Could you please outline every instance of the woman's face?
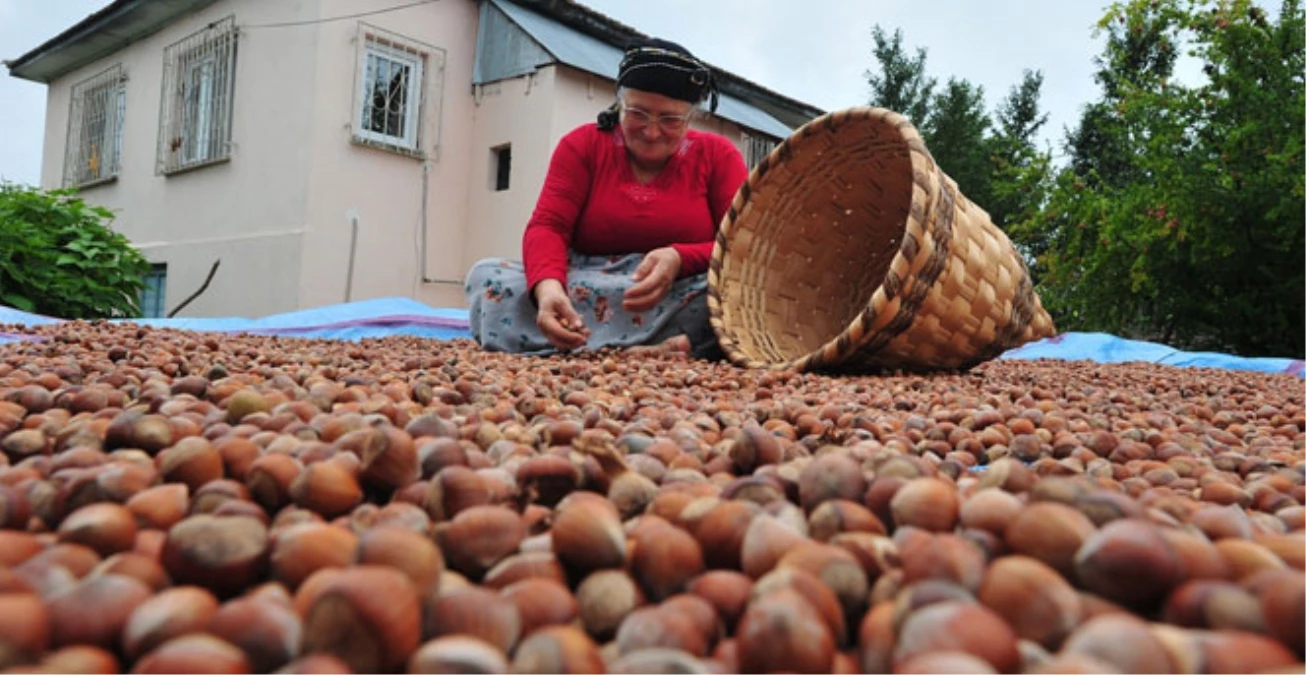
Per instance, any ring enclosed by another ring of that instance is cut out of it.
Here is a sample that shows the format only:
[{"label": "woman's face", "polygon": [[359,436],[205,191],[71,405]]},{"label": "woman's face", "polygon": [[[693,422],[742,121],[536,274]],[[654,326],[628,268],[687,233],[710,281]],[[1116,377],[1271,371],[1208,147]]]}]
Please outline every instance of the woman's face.
[{"label": "woman's face", "polygon": [[663,164],[676,152],[687,130],[692,107],[690,103],[655,93],[638,90],[628,89],[622,92],[621,103],[621,128],[627,149],[638,164],[656,166]]}]

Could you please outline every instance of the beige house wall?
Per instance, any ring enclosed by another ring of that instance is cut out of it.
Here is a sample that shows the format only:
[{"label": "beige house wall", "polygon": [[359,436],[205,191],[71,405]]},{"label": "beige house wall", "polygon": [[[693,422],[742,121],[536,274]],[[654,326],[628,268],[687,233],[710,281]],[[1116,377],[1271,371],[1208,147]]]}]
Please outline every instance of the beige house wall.
[{"label": "beige house wall", "polygon": [[[322,24],[318,47],[316,115],[308,118],[314,127],[302,267],[298,288],[302,307],[389,296],[407,296],[435,306],[461,305],[462,258],[470,177],[466,169],[473,131],[472,101],[469,91],[475,47],[477,11],[474,1],[442,1],[360,19]],[[424,74],[425,84],[422,121],[418,136],[422,158],[353,142],[353,127],[358,98],[360,22],[429,48]],[[323,0],[324,16],[353,14],[394,4],[381,0],[362,3],[355,0]],[[358,223],[351,284],[347,278],[355,217]],[[421,239],[426,238],[424,282]]]}]

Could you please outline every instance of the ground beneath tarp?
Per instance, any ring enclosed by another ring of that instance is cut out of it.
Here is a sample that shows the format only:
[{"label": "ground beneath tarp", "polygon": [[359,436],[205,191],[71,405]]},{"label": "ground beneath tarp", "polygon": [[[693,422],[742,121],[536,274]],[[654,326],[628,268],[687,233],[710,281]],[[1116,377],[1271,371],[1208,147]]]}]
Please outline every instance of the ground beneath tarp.
[{"label": "ground beneath tarp", "polygon": [[[134,319],[134,323],[185,330],[276,335],[294,337],[348,340],[406,335],[446,340],[471,337],[466,309],[435,308],[408,298],[392,297],[332,305],[257,318],[236,317],[202,318]],[[1244,357],[1213,352],[1186,352],[1158,343],[1126,339],[1103,333],[1076,333],[1072,332],[1041,340],[1008,351],[998,358],[1020,359],[1086,360],[1103,363],[1147,362],[1180,367],[1201,367],[1290,374],[1306,378],[1306,361],[1288,358]],[[25,338],[21,333],[5,332],[5,326],[35,326],[55,323],[59,320],[0,306],[0,345]]]}]

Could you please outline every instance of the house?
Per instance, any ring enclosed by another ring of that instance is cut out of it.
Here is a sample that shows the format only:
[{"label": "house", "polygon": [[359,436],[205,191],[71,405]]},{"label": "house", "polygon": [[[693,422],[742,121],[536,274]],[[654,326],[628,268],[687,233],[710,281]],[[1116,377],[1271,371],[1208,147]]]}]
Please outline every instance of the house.
[{"label": "house", "polygon": [[[553,149],[560,137],[611,103],[622,44],[640,32],[570,0],[117,0],[7,65],[12,76],[48,84],[41,186],[79,188],[88,201],[116,211],[115,228],[125,234],[156,266],[144,303],[148,317],[162,315],[199,289],[216,261],[222,262],[208,289],[187,306],[181,316],[256,316],[346,301],[404,295],[434,306],[463,307],[462,279],[474,261],[489,255],[519,257],[522,231],[532,209]],[[790,132],[822,111],[717,68],[723,94],[717,113],[694,124],[730,137],[753,163]]]}]

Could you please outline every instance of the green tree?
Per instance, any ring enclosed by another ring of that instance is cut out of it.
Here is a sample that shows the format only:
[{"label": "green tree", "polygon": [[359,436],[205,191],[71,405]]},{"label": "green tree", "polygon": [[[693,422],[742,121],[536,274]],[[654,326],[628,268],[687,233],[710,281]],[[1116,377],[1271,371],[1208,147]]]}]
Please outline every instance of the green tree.
[{"label": "green tree", "polygon": [[[1046,271],[1040,291],[1062,330],[1103,330],[1193,348],[1226,350],[1245,354],[1302,355],[1306,350],[1306,301],[1302,259],[1306,258],[1306,185],[1302,169],[1306,107],[1306,60],[1303,48],[1303,16],[1300,0],[1285,0],[1274,22],[1249,0],[1132,0],[1113,6],[1099,24],[1108,37],[1098,76],[1103,97],[1086,108],[1079,127],[1068,135],[1071,163],[1057,178],[1048,206],[1025,235],[1045,237],[1049,248],[1039,261]],[[1192,86],[1171,81],[1176,50],[1184,43],[1202,64],[1207,80]]]},{"label": "green tree", "polygon": [[887,109],[902,114],[918,127],[924,124],[928,117],[936,80],[926,75],[925,63],[927,54],[925,48],[918,48],[914,56],[909,56],[904,48],[902,29],[896,29],[891,37],[878,24],[871,30],[874,43],[874,56],[878,65],[878,70],[867,70],[865,75],[871,87],[870,105]]},{"label": "green tree", "polygon": [[962,193],[973,202],[983,207],[991,203],[991,165],[989,157],[988,131],[991,123],[984,107],[983,88],[951,77],[944,88],[934,99],[922,136],[936,162],[958,185]]},{"label": "green tree", "polygon": [[89,206],[70,191],[48,191],[0,182],[0,302],[22,310],[61,318],[82,319],[139,316],[139,297],[150,265],[125,237],[107,227],[114,215],[107,209]]},{"label": "green tree", "polygon": [[1047,251],[1047,238],[1027,235],[1045,205],[1050,188],[1051,154],[1049,150],[1039,150],[1035,138],[1049,116],[1040,111],[1039,101],[1044,78],[1042,72],[1025,70],[1020,83],[1013,87],[995,110],[996,127],[989,143],[989,158],[991,166],[990,195],[986,206],[994,223],[1004,230],[1029,261],[1036,282],[1043,272],[1037,262]]}]

